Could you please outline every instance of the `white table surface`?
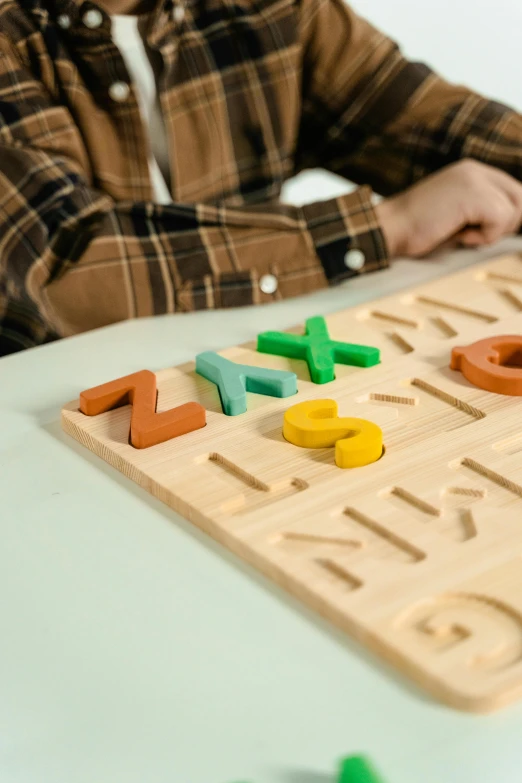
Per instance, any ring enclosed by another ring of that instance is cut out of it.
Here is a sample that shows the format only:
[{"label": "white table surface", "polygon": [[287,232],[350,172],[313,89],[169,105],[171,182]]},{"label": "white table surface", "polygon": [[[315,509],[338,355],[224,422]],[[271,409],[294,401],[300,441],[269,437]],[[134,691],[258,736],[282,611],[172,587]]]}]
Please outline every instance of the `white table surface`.
[{"label": "white table surface", "polygon": [[[479,253],[456,253],[439,260],[396,263],[393,268],[311,296],[261,308],[165,317],[125,323],[0,360],[0,783],[255,783],[335,783],[334,768],[340,756],[363,751],[373,757],[387,783],[519,783],[522,779],[522,704],[488,717],[469,716],[443,708],[409,686],[351,642],[178,516],[61,432],[59,408],[85,388],[146,367],[155,370],[192,359],[197,352],[252,340],[261,329],[288,327],[314,314],[331,312],[447,273],[499,253],[498,248]],[[499,250],[522,250],[522,240],[508,240]]]}]

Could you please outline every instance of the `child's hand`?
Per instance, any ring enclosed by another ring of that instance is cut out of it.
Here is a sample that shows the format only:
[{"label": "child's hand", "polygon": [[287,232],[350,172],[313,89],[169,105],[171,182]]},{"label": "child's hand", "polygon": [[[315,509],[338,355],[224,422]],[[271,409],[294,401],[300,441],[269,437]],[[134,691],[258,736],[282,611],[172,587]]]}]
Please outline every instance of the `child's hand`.
[{"label": "child's hand", "polygon": [[464,160],[447,167],[423,180],[408,190],[377,205],[377,212],[387,242],[390,255],[416,257],[425,255],[450,240],[466,246],[478,246],[492,243],[507,235],[518,232],[522,224],[522,184],[507,174],[493,167],[471,160]]}]

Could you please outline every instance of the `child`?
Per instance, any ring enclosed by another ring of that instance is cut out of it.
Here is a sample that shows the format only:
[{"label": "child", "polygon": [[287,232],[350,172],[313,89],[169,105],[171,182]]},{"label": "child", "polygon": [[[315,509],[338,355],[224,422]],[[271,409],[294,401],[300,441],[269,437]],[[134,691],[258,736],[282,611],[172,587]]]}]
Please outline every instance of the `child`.
[{"label": "child", "polygon": [[[124,319],[161,313],[262,303],[305,293],[352,276],[385,267],[395,255],[421,256],[449,239],[476,246],[519,230],[522,220],[522,117],[512,110],[438,78],[425,66],[406,61],[393,43],[338,0],[80,0],[6,0],[0,4],[0,355]],[[298,208],[281,205],[277,200],[284,180],[307,167],[323,167],[363,185],[352,194]],[[372,189],[388,197],[375,207]]]}]

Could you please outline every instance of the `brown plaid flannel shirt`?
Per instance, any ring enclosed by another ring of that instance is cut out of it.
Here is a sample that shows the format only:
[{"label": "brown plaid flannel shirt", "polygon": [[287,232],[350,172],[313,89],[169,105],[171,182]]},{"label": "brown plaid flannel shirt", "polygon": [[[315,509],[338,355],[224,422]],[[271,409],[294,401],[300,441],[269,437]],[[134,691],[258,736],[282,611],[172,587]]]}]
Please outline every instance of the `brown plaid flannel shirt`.
[{"label": "brown plaid flannel shirt", "polygon": [[[473,157],[498,166],[522,179],[522,117],[515,112],[441,80],[425,66],[406,61],[394,43],[357,16],[340,0],[185,0],[185,17],[173,13],[173,0],[159,0],[155,12],[140,21],[157,75],[169,143],[172,206],[154,204],[147,160],[147,139],[132,84],[127,99],[114,101],[111,84],[131,81],[124,62],[112,39],[110,18],[103,12],[103,24],[94,29],[85,24],[85,13],[99,6],[82,0],[1,0],[0,5],[0,355],[120,320],[159,313],[260,303],[308,292],[351,275],[343,260],[348,249],[361,249],[366,261],[359,273],[386,266],[388,252],[372,204],[372,189],[390,195],[458,158]],[[297,209],[277,203],[283,181],[308,167],[323,167],[365,185],[352,194]],[[262,277],[268,274],[275,276],[278,288],[272,293],[263,292]]]}]

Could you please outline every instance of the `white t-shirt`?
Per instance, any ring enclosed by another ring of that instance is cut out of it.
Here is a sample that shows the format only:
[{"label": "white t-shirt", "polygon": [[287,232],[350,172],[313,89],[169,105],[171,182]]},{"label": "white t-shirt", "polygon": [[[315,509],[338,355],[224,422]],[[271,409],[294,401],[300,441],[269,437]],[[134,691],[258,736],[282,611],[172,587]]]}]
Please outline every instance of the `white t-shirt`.
[{"label": "white t-shirt", "polygon": [[145,44],[138,27],[139,16],[112,15],[112,38],[121,53],[136,89],[141,113],[149,138],[149,169],[154,191],[154,200],[158,203],[165,204],[172,203],[172,198],[167,184],[170,180],[168,141],[154,71],[148,55]]}]

